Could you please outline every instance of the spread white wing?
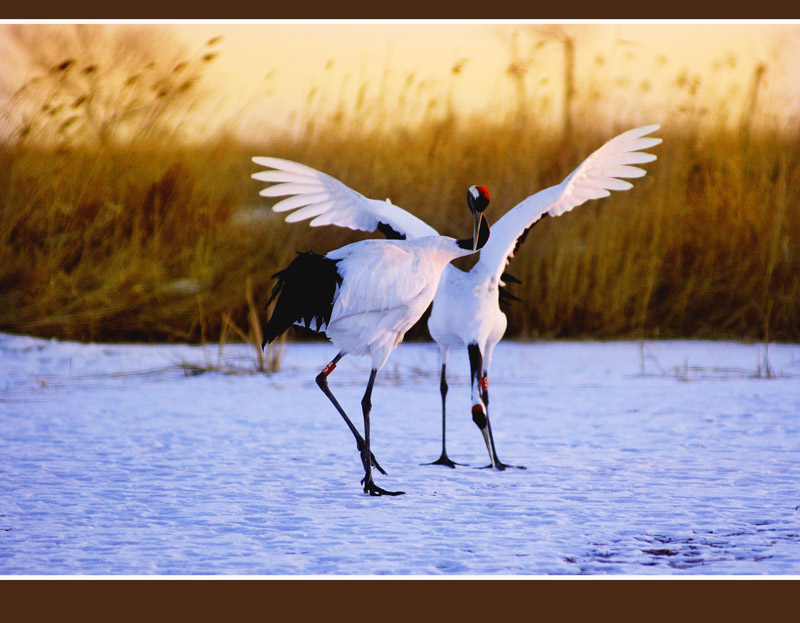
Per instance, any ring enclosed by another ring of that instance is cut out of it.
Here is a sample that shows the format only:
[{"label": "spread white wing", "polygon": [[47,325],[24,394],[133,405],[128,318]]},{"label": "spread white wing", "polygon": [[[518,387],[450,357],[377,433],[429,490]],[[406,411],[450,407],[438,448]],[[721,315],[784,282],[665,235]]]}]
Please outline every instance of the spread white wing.
[{"label": "spread white wing", "polygon": [[269,169],[252,174],[253,179],[274,184],[259,192],[264,197],[286,197],[272,207],[275,212],[291,211],[286,218],[286,222],[296,222],[311,218],[310,226],[335,225],[352,229],[372,232],[378,229],[389,238],[405,238],[410,239],[439,234],[436,230],[418,218],[387,200],[381,201],[365,197],[333,177],[302,164],[287,160],[270,157],[254,157],[253,162]]},{"label": "spread white wing", "polygon": [[555,217],[565,213],[589,200],[607,197],[613,189],[621,191],[631,189],[633,184],[618,178],[639,178],[646,174],[645,170],[631,165],[645,163],[657,160],[655,155],[640,151],[662,143],[662,139],[644,136],[658,130],[660,126],[656,124],[630,130],[610,140],[584,160],[577,168],[558,185],[548,188],[529,196],[509,211],[492,226],[490,239],[480,253],[479,264],[487,271],[499,277],[532,226],[546,214]]}]

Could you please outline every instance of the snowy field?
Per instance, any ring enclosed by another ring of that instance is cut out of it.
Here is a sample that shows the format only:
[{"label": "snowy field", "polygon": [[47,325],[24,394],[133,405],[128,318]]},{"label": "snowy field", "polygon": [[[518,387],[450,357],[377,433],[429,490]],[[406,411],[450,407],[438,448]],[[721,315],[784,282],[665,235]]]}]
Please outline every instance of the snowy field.
[{"label": "snowy field", "polygon": [[[77,344],[0,334],[0,574],[5,575],[253,575],[543,575],[555,574],[686,575],[800,575],[800,346],[703,342],[500,343],[491,373],[491,418],[500,459],[528,469],[488,470],[486,448],[470,416],[467,353],[451,355],[448,440],[450,458],[470,465],[454,469],[420,464],[435,459],[441,451],[437,348],[431,343],[400,345],[379,377],[373,397],[373,452],[389,476],[376,475],[377,485],[406,491],[406,496],[373,498],[362,493],[359,481],[363,473],[351,433],[313,381],[318,371],[336,352],[331,344],[288,344],[281,371],[271,376],[225,372],[187,373],[188,364],[217,364],[217,347]],[[330,378],[332,390],[361,428],[360,404],[370,360],[347,357]],[[246,346],[228,345],[222,355],[225,365],[246,368],[252,355]]]}]

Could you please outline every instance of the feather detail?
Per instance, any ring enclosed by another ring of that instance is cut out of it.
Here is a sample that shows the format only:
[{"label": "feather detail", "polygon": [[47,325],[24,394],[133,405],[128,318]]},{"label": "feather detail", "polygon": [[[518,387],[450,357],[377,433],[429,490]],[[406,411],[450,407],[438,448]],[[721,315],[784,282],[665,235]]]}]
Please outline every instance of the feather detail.
[{"label": "feather detail", "polygon": [[260,195],[266,197],[288,197],[277,202],[273,207],[274,212],[298,211],[286,216],[286,222],[296,222],[312,218],[311,226],[335,225],[356,230],[389,232],[391,237],[411,239],[438,235],[437,231],[418,218],[387,200],[381,201],[365,197],[333,177],[302,164],[274,157],[254,157],[253,162],[270,170],[253,173],[253,179],[274,184],[260,191]]},{"label": "feather detail", "polygon": [[640,178],[647,173],[643,169],[630,165],[650,162],[656,159],[655,155],[639,151],[662,143],[661,139],[644,136],[659,129],[659,125],[649,125],[627,131],[608,141],[588,157],[558,185],[545,189],[526,198],[502,217],[492,228],[492,236],[482,251],[478,264],[485,272],[499,277],[507,264],[514,255],[530,229],[544,215],[559,216],[590,200],[608,197],[612,191],[623,191],[631,189],[633,185],[621,178]]}]

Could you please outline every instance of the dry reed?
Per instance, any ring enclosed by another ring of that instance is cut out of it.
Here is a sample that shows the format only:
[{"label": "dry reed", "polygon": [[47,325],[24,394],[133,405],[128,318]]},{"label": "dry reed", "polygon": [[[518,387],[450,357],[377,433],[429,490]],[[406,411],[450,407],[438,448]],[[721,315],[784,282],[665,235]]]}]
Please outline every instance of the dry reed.
[{"label": "dry reed", "polygon": [[[393,127],[388,120],[412,118],[411,102],[397,104],[397,110],[364,98],[352,109],[324,117],[306,110],[316,120],[299,138],[276,134],[259,144],[222,137],[200,146],[178,146],[170,140],[110,141],[97,145],[14,143],[0,149],[0,330],[79,340],[138,340],[223,341],[229,328],[246,342],[258,343],[273,273],[283,267],[299,249],[323,252],[367,236],[361,232],[285,224],[258,195],[261,184],[250,179],[252,155],[271,155],[300,161],[333,175],[364,194],[406,206],[446,235],[466,236],[464,189],[477,182],[490,188],[493,198],[488,215],[493,220],[531,193],[561,181],[586,155],[628,124],[603,122],[587,113],[590,103],[577,97],[568,143],[561,132],[529,118],[522,126],[518,109],[501,119],[464,118],[431,104],[417,124]],[[522,300],[508,306],[509,338],[635,338],[678,337],[797,341],[800,337],[800,142],[797,133],[756,127],[756,97],[751,90],[742,126],[707,123],[701,108],[684,108],[662,122],[663,144],[653,150],[659,156],[635,187],[536,226],[508,270],[523,282],[510,288]],[[690,101],[698,85],[687,79],[675,82]],[[280,365],[278,350],[258,366]],[[422,322],[408,338],[428,336]]]}]

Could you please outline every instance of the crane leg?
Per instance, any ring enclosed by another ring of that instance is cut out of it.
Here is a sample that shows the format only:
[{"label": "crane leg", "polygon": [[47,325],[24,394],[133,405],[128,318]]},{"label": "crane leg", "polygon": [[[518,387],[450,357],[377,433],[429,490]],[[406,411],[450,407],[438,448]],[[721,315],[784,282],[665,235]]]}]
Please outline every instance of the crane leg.
[{"label": "crane leg", "polygon": [[361,403],[362,407],[364,422],[364,432],[365,444],[361,454],[363,464],[365,471],[365,475],[362,481],[364,492],[374,496],[386,495],[393,496],[405,494],[403,491],[388,491],[379,487],[374,483],[371,469],[374,458],[370,451],[370,428],[371,396],[376,375],[378,370],[372,368],[367,387]]},{"label": "crane leg", "polygon": [[488,376],[488,371],[484,370],[483,376],[480,380],[481,386],[481,398],[486,408],[486,423],[490,445],[491,447],[490,451],[493,458],[493,463],[484,467],[486,468],[496,467],[499,471],[511,467],[519,469],[526,469],[526,467],[506,464],[500,461],[497,455],[493,438],[489,414]]},{"label": "crane leg", "polygon": [[454,469],[456,465],[465,465],[452,461],[448,456],[446,450],[446,397],[448,390],[448,386],[446,380],[446,363],[442,363],[441,372],[440,390],[442,405],[442,449],[440,457],[434,461],[425,465],[444,465]]},{"label": "crane leg", "polygon": [[[351,421],[332,393],[328,385],[327,377],[333,370],[340,359],[344,356],[345,352],[340,352],[330,363],[326,365],[316,378],[316,383],[334,406],[342,417],[356,439],[358,452],[362,455],[365,445],[365,441]],[[386,475],[386,473],[376,460],[374,455],[370,454],[371,460],[371,464],[383,474]]]},{"label": "crane leg", "polygon": [[[489,416],[488,370],[484,367],[485,361],[487,366],[491,355],[491,350],[487,351],[486,360],[476,342],[467,346],[471,370],[471,380],[473,395],[473,403],[472,412],[473,420],[482,433],[491,461],[485,468],[494,468],[502,471],[509,467],[518,467],[502,463],[497,455],[493,438]],[[476,387],[478,400],[475,400]]]}]

